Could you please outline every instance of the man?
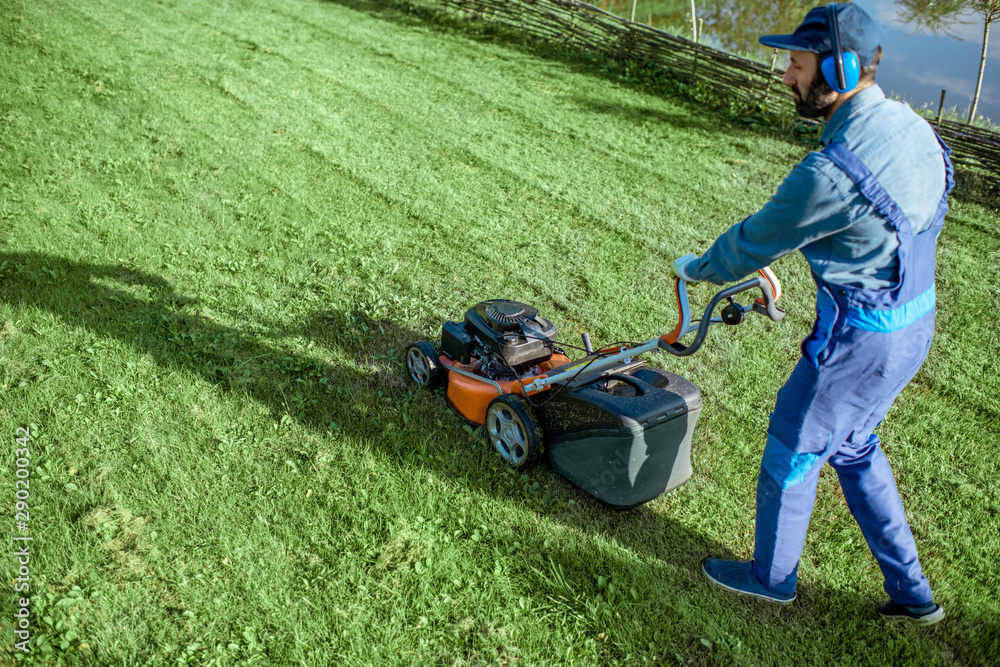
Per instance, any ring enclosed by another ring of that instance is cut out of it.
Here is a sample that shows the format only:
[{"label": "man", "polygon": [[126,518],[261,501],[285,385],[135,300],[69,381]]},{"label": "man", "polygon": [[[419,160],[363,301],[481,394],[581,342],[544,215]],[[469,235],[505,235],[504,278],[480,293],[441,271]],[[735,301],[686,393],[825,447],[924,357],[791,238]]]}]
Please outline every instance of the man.
[{"label": "man", "polygon": [[927,626],[944,617],[921,570],[916,548],[888,462],[874,432],[900,391],[914,377],[930,347],[934,324],[934,255],[953,179],[947,150],[927,123],[904,104],[888,100],[873,80],[881,53],[879,28],[868,14],[852,3],[813,8],[793,34],[760,37],[761,44],[790,51],[790,63],[782,82],[791,88],[800,115],[827,119],[820,140],[825,146],[796,165],[767,205],[720,236],[703,256],[688,255],[673,262],[674,273],[685,281],[721,284],[738,279],[797,249],[809,262],[817,287],[817,316],[811,335],[802,343],[800,360],[778,396],[769,424],[756,493],[755,551],[750,563],[706,558],[701,567],[711,581],[730,590],[780,603],[794,601],[797,570],[815,497],[820,468],[828,461],[836,471],[849,507],[883,573],[889,600],[878,608],[883,617]]}]

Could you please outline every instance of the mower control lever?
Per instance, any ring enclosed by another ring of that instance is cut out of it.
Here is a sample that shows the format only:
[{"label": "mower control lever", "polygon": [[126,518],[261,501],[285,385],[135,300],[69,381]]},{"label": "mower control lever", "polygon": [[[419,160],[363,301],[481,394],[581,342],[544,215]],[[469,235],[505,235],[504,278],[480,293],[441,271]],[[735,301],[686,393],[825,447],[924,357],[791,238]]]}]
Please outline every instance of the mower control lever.
[{"label": "mower control lever", "polygon": [[732,301],[731,303],[724,307],[721,312],[721,318],[723,323],[730,326],[734,326],[743,323],[745,316],[745,311],[741,305]]},{"label": "mower control lever", "polygon": [[[713,298],[705,310],[697,329],[691,326],[690,307],[687,292],[687,282],[679,278],[674,282],[679,314],[679,320],[673,331],[659,338],[659,348],[679,356],[687,356],[698,350],[704,341],[708,329],[711,325],[724,322],[736,324],[743,320],[741,315],[751,311],[766,315],[775,322],[784,317],[784,311],[776,306],[776,302],[781,296],[780,282],[768,266],[759,270],[760,275],[733,286],[722,289]],[[753,289],[759,289],[763,295],[750,306],[744,307],[732,301],[732,296]],[[713,319],[712,314],[722,300],[730,300],[728,317]],[[689,345],[680,344],[679,340],[695,329],[697,335]],[[739,315],[732,311],[739,310]]]}]

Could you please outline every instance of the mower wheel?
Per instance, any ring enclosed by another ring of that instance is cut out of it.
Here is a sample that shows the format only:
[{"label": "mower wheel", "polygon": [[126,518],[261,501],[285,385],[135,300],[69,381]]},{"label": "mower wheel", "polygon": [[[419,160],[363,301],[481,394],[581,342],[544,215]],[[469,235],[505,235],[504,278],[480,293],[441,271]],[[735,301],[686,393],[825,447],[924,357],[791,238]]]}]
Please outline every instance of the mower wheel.
[{"label": "mower wheel", "polygon": [[489,403],[483,432],[486,439],[513,469],[527,468],[536,463],[541,449],[541,432],[530,405],[520,395],[504,394],[495,398]]},{"label": "mower wheel", "polygon": [[412,381],[419,387],[431,390],[437,387],[441,380],[442,373],[436,349],[430,342],[420,341],[409,345],[406,349],[405,356],[406,369]]}]

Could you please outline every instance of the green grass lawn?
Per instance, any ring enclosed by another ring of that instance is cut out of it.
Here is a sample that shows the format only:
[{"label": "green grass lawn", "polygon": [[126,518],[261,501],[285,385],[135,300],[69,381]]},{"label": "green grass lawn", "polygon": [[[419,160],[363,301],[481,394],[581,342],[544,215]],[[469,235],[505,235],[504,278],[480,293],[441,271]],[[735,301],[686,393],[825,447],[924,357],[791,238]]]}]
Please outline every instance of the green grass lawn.
[{"label": "green grass lawn", "polygon": [[[614,514],[587,498],[543,464],[524,474],[508,471],[437,394],[408,387],[400,361],[406,343],[437,338],[441,326],[484,298],[513,298],[537,306],[571,344],[588,331],[596,343],[648,339],[672,326],[668,262],[680,254],[704,251],[719,232],[760,207],[807,147],[737,127],[690,104],[622,85],[573,62],[547,59],[509,42],[431,23],[375,2],[289,0],[1,2],[0,29],[0,432],[8,447],[2,468],[4,541],[30,534],[30,654],[14,649],[18,562],[2,557],[1,664],[552,665],[728,664],[979,665],[999,655],[1000,391],[997,386],[1000,226],[996,210],[956,199],[942,237],[938,261],[939,331],[930,359],[881,427],[929,579],[949,617],[930,632],[885,626],[877,615],[882,579],[830,471],[824,474],[800,571],[799,600],[782,609],[730,596],[704,582],[698,564],[705,555],[747,557],[752,553],[754,488],[769,410],[811,322],[813,290],[806,265],[797,255],[778,262],[788,317],[715,331],[695,357],[651,359],[699,385],[705,405],[693,445],[694,476],[686,486],[633,511]],[[30,529],[15,530],[16,428],[30,426]]]}]

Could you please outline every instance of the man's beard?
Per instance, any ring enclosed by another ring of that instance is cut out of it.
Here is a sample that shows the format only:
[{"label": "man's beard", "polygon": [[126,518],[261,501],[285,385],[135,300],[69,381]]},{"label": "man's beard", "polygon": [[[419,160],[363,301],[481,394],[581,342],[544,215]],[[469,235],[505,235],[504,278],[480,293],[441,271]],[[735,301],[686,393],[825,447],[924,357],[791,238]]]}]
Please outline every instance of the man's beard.
[{"label": "man's beard", "polygon": [[797,88],[793,88],[797,114],[805,118],[817,118],[827,116],[827,111],[834,103],[836,99],[832,90],[822,76],[816,76],[809,87],[805,98],[802,98]]}]

